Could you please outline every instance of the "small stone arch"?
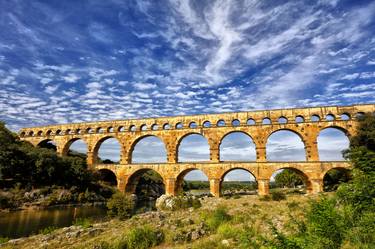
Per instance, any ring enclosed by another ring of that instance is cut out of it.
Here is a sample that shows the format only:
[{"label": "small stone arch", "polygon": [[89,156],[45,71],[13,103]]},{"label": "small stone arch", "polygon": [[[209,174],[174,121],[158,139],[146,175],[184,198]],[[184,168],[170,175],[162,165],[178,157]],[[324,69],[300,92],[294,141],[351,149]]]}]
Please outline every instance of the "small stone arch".
[{"label": "small stone arch", "polygon": [[351,115],[349,113],[345,112],[340,115],[340,120],[346,121],[351,119]]},{"label": "small stone arch", "polygon": [[240,125],[240,120],[236,119],[233,119],[231,123],[233,127],[234,126],[235,127]]},{"label": "small stone arch", "polygon": [[297,115],[295,118],[295,123],[304,123],[305,122],[305,118],[301,115]]},{"label": "small stone arch", "polygon": [[217,121],[216,126],[219,127],[224,127],[226,124],[224,120],[222,119],[221,119]]},{"label": "small stone arch", "polygon": [[159,139],[163,144],[165,152],[165,162],[167,162],[167,150],[165,142],[162,137],[161,137],[154,135],[145,135],[137,138],[132,142],[129,152],[128,156],[130,163],[134,163],[133,160],[133,153],[136,146],[140,141],[146,138],[150,137],[154,137]]},{"label": "small stone arch", "polygon": [[175,126],[176,129],[182,129],[183,127],[183,126],[182,122],[178,122]]},{"label": "small stone arch", "polygon": [[127,178],[125,186],[125,192],[130,194],[134,194],[136,193],[136,189],[140,179],[146,172],[150,171],[154,172],[158,174],[162,180],[162,183],[164,187],[164,194],[165,192],[165,179],[162,173],[152,168],[140,168],[142,169],[138,169],[129,174],[129,175]]},{"label": "small stone arch", "polygon": [[34,131],[29,131],[28,136],[34,136]]},{"label": "small stone arch", "polygon": [[287,124],[288,123],[288,119],[284,116],[280,116],[278,119],[278,123],[281,124]]},{"label": "small stone arch", "polygon": [[193,129],[198,128],[198,126],[196,122],[194,121],[193,121],[189,123],[189,128]]},{"label": "small stone arch", "polygon": [[207,120],[208,121],[204,121],[202,125],[204,128],[210,128],[211,126],[211,122]]},{"label": "small stone arch", "polygon": [[20,137],[25,137],[26,133],[24,131],[20,133]]},{"label": "small stone arch", "polygon": [[262,124],[265,125],[271,125],[272,123],[271,119],[269,117],[265,117],[264,119],[263,117]]}]

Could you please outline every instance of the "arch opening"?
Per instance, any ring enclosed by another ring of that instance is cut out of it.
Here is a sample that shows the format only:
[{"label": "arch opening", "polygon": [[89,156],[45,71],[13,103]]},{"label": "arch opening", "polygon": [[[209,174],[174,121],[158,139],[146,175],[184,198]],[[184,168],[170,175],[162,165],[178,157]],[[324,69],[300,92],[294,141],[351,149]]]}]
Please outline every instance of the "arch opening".
[{"label": "arch opening", "polygon": [[288,123],[288,122],[287,118],[282,116],[282,117],[279,118],[278,121],[279,124],[284,124]]},{"label": "arch opening", "polygon": [[223,175],[220,188],[220,191],[223,196],[244,195],[249,195],[256,194],[257,184],[256,179],[253,174],[249,171],[245,169],[241,168],[235,168],[229,170]]},{"label": "arch opening", "polygon": [[176,186],[175,184],[176,192],[177,193],[183,193],[189,195],[201,196],[205,196],[210,194],[210,188],[208,178],[204,172],[200,170],[195,168],[191,168],[184,171],[180,173],[176,180]]},{"label": "arch opening", "polygon": [[271,119],[269,118],[265,118],[262,120],[262,124],[265,125],[270,125],[271,123]]},{"label": "arch opening", "polygon": [[344,121],[349,120],[350,120],[350,115],[348,113],[344,113],[343,114],[342,113],[340,117],[341,119],[342,120],[346,120]]},{"label": "arch opening", "polygon": [[349,139],[342,129],[337,128],[333,127],[329,127],[322,130],[320,132],[317,139],[319,156],[320,161],[343,161],[345,160],[343,156],[343,151],[349,148]]},{"label": "arch opening", "polygon": [[95,157],[97,163],[108,164],[113,164],[118,163],[120,162],[121,154],[121,146],[119,142],[116,138],[112,137],[105,137],[98,142],[95,149],[94,150],[94,159]]},{"label": "arch opening", "polygon": [[210,159],[210,148],[207,140],[203,135],[199,134],[189,134],[181,139],[177,149],[178,157],[178,162],[190,162],[205,161],[209,161]]},{"label": "arch opening", "polygon": [[207,128],[211,127],[211,122],[210,121],[206,121],[203,123],[203,127]]},{"label": "arch opening", "polygon": [[305,121],[303,117],[304,116],[299,116],[301,115],[297,116],[296,115],[295,122],[298,123],[303,123]]},{"label": "arch opening", "polygon": [[180,122],[178,122],[175,127],[177,128],[175,129],[182,129],[183,128],[183,124]]},{"label": "arch opening", "polygon": [[50,139],[46,139],[46,140],[41,141],[37,146],[41,148],[44,148],[49,149],[55,151],[57,151],[57,147],[56,142]]},{"label": "arch opening", "polygon": [[145,136],[147,137],[143,137],[136,141],[133,147],[131,155],[131,162],[134,163],[163,163],[167,162],[167,153],[166,148],[164,143],[159,137],[153,136]]},{"label": "arch opening", "polygon": [[85,141],[81,139],[76,138],[71,140],[66,144],[66,148],[64,150],[64,154],[70,156],[76,156],[85,159],[87,158],[87,145]]},{"label": "arch opening", "polygon": [[232,126],[234,126],[235,127],[240,125],[240,121],[238,119],[234,119],[232,122]]},{"label": "arch opening", "polygon": [[256,123],[254,119],[250,118],[249,118],[246,123],[248,125],[255,125]]},{"label": "arch opening", "polygon": [[219,120],[217,123],[217,127],[221,127],[225,126],[225,121],[223,120]]},{"label": "arch opening", "polygon": [[108,169],[99,169],[97,172],[97,176],[98,180],[106,185],[113,186],[111,187],[116,187],[117,185],[117,178],[114,172]]},{"label": "arch opening", "polygon": [[281,191],[287,194],[304,194],[308,192],[311,192],[312,188],[311,182],[305,173],[295,168],[282,168],[275,171],[272,175],[270,181],[270,191]]},{"label": "arch opening", "polygon": [[343,168],[333,168],[326,172],[323,179],[323,190],[326,192],[336,191],[340,184],[348,182],[351,180],[351,172],[349,169]]},{"label": "arch opening", "polygon": [[293,131],[289,130],[277,130],[268,137],[266,147],[266,156],[268,161],[306,161],[306,154],[305,147],[304,143],[301,138],[300,135]]},{"label": "arch opening", "polygon": [[255,144],[252,139],[249,135],[243,132],[231,132],[223,137],[221,141],[219,149],[220,161],[256,161],[256,153]]},{"label": "arch opening", "polygon": [[146,169],[141,169],[135,172],[128,178],[127,183],[125,187],[125,192],[130,194],[134,194],[137,196],[136,201],[136,208],[140,208],[148,210],[152,210],[155,209],[155,205],[156,199],[165,193],[165,189],[164,180],[160,174],[156,171],[151,169],[145,168]]},{"label": "arch opening", "polygon": [[194,122],[192,122],[188,125],[190,126],[188,127],[193,129],[198,127],[197,123],[193,121]]}]

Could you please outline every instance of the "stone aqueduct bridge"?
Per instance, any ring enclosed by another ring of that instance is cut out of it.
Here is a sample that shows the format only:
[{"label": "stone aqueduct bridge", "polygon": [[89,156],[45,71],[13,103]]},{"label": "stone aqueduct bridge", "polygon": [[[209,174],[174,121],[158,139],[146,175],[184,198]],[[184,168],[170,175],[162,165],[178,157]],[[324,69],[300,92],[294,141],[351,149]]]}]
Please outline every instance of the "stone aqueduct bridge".
[{"label": "stone aqueduct bridge", "polygon": [[[330,126],[342,130],[349,137],[353,136],[356,132],[357,121],[356,116],[368,112],[374,113],[375,105],[370,105],[335,106],[295,109],[285,109],[201,115],[181,116],[97,122],[78,123],[26,128],[21,129],[20,134],[21,139],[29,142],[36,146],[45,141],[55,141],[57,148],[57,152],[61,155],[66,155],[71,144],[81,138],[87,145],[87,164],[94,169],[107,169],[113,171],[116,176],[118,188],[122,191],[133,192],[140,176],[147,170],[154,170],[162,176],[166,189],[166,194],[177,195],[181,189],[183,178],[189,172],[195,169],[203,171],[209,179],[211,193],[215,196],[220,196],[221,183],[226,173],[233,169],[244,169],[248,171],[255,177],[258,184],[258,194],[263,195],[268,194],[271,175],[276,171],[283,168],[291,168],[303,175],[308,192],[317,193],[323,191],[323,178],[327,171],[334,168],[350,168],[349,162],[320,162],[317,145],[317,137],[320,131]],[[268,162],[266,156],[266,147],[267,139],[270,135],[279,130],[289,130],[299,135],[305,145],[306,161],[300,162]],[[256,147],[256,162],[221,162],[219,154],[221,141],[226,135],[237,131],[245,133],[251,137]],[[167,163],[141,164],[132,163],[132,152],[137,142],[148,136],[157,136],[164,142],[167,153]],[[178,150],[181,140],[189,134],[201,134],[207,139],[210,147],[210,161],[204,162],[178,162]],[[121,158],[119,164],[99,164],[98,151],[101,143],[109,138],[116,138],[121,146]]]}]

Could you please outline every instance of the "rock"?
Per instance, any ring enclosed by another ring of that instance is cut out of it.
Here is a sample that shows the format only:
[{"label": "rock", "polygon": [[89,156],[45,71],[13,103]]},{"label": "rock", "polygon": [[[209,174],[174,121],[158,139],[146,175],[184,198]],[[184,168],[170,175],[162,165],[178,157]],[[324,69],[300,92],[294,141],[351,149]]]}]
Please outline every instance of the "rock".
[{"label": "rock", "polygon": [[156,208],[159,210],[165,210],[172,211],[192,207],[197,208],[201,206],[200,200],[193,196],[175,196],[161,195],[156,201]]},{"label": "rock", "polygon": [[193,240],[193,241],[198,239],[202,236],[201,235],[199,231],[194,231],[192,232],[191,233],[191,240]]},{"label": "rock", "polygon": [[103,232],[105,230],[98,228],[92,228],[88,230],[87,233],[89,236],[96,236]]},{"label": "rock", "polygon": [[69,232],[65,234],[66,238],[70,239],[73,238],[77,238],[81,235],[82,231],[83,230],[77,230],[79,231],[75,231]]},{"label": "rock", "polygon": [[228,240],[225,239],[221,241],[221,244],[224,246],[229,247],[230,244]]}]

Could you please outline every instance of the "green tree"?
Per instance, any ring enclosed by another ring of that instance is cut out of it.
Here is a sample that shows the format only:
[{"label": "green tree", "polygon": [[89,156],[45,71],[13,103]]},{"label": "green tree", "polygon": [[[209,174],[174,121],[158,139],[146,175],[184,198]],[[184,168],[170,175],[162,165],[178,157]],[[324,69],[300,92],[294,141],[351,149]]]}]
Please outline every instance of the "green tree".
[{"label": "green tree", "polygon": [[299,185],[303,185],[303,181],[300,175],[292,170],[288,169],[284,169],[284,170],[275,176],[275,182],[278,187],[287,187],[294,188]]}]

